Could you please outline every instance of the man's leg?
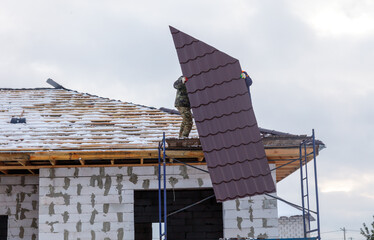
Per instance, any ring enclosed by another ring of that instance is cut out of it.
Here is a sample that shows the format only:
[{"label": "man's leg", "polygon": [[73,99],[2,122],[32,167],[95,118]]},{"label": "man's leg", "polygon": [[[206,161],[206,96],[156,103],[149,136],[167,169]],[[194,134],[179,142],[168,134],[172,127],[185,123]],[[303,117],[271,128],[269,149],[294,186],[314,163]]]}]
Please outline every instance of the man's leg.
[{"label": "man's leg", "polygon": [[179,134],[179,138],[184,137],[188,137],[190,132],[192,128],[192,116],[191,111],[189,107],[177,107],[177,108],[180,113],[182,117],[182,121]]},{"label": "man's leg", "polygon": [[180,128],[179,134],[179,138],[182,138],[183,131],[185,127],[185,123],[183,115],[183,107],[177,107],[178,110],[182,117],[182,122]]},{"label": "man's leg", "polygon": [[190,108],[186,108],[184,112],[184,119],[185,125],[183,131],[182,136],[187,138],[189,135],[193,125],[191,109]]}]

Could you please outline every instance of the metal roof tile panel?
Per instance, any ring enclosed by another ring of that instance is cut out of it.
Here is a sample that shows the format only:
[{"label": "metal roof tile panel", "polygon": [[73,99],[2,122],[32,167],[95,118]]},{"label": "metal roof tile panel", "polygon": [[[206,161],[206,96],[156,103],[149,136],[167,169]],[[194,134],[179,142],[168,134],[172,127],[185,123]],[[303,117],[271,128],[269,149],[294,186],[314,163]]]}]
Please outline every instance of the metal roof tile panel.
[{"label": "metal roof tile panel", "polygon": [[257,159],[251,161],[239,162],[234,164],[230,164],[223,166],[218,166],[214,168],[210,168],[209,170],[212,171],[211,178],[213,184],[219,184],[224,182],[227,183],[231,181],[235,181],[243,179],[255,178],[258,176],[264,176],[269,174],[268,170],[262,167],[261,161],[266,161],[266,157]]},{"label": "metal roof tile panel", "polygon": [[209,72],[210,70],[214,70],[220,68],[222,68],[229,65],[234,64],[238,62],[238,60],[226,57],[226,55],[221,52],[215,52],[212,54],[208,54],[203,57],[199,58],[195,60],[191,59],[185,63],[181,63],[181,67],[184,74],[188,79],[192,78],[192,77],[201,75],[201,74]]},{"label": "metal roof tile panel", "polygon": [[[208,167],[213,168],[217,167],[218,166],[224,166],[228,164],[247,161],[250,161],[263,158],[266,157],[265,152],[262,151],[255,147],[251,146],[251,144],[244,144],[237,147],[227,148],[229,149],[223,149],[216,151],[208,152],[204,152],[204,155],[206,159]],[[242,154],[243,151],[247,152],[245,153],[247,154]],[[250,154],[247,153],[250,152]]]},{"label": "metal roof tile panel", "polygon": [[239,64],[230,64],[223,67],[219,68],[218,68],[214,71],[212,71],[208,72],[203,75],[194,76],[195,81],[189,81],[185,84],[188,86],[187,92],[190,94],[197,91],[201,91],[221,84],[235,80],[243,81],[242,80],[236,73],[240,73],[241,69]]},{"label": "metal roof tile panel", "polygon": [[202,105],[196,108],[192,108],[194,112],[195,122],[201,122],[214,119],[215,118],[222,118],[223,116],[227,116],[233,113],[238,113],[244,111],[248,111],[252,109],[249,103],[249,97],[248,92],[243,95],[237,95],[227,99],[223,101],[217,102],[212,102],[207,105]]},{"label": "metal roof tile panel", "polygon": [[204,91],[197,91],[188,95],[192,96],[190,98],[191,107],[193,108],[197,108],[201,105],[207,105],[207,104],[225,100],[229,98],[233,98],[233,96],[239,95],[243,95],[248,93],[248,91],[245,85],[245,82],[232,80],[232,81],[218,85],[209,88],[205,88]]},{"label": "metal roof tile panel", "polygon": [[212,181],[217,201],[223,201],[239,197],[250,196],[265,193],[275,192],[275,187],[266,158],[264,148],[256,121],[247,87],[244,80],[240,78],[241,68],[238,60],[174,28],[170,27],[183,73],[188,79],[186,84],[197,128]]},{"label": "metal roof tile panel", "polygon": [[200,138],[206,137],[207,136],[234,130],[238,128],[243,128],[248,126],[252,126],[255,124],[257,124],[254,115],[249,115],[246,111],[242,111],[237,113],[233,113],[227,116],[224,116],[220,118],[216,118],[209,121],[200,122],[198,131]]},{"label": "metal roof tile panel", "polygon": [[263,176],[260,175],[255,178],[251,178],[239,181],[232,181],[227,183],[223,183],[219,184],[219,188],[217,185],[213,185],[215,194],[217,201],[221,202],[229,200],[234,200],[234,199],[248,196],[252,196],[261,194],[274,192],[274,183],[270,184],[268,180],[270,176],[269,175]]},{"label": "metal roof tile panel", "polygon": [[190,45],[193,42],[199,41],[198,40],[186,34],[184,34],[178,30],[174,28],[171,26],[169,26],[174,38],[177,40],[174,40],[178,43],[180,43],[179,45],[175,45],[176,49],[179,49],[185,47],[186,45]]},{"label": "metal roof tile panel", "polygon": [[251,130],[253,126],[241,129],[237,129],[233,131],[228,131],[224,133],[215,135],[211,135],[207,137],[203,138],[200,139],[202,146],[204,146],[204,152],[208,152],[220,150],[224,148],[226,149],[242,145],[246,145],[251,144],[249,143],[255,144],[259,143],[261,140],[261,136],[252,134]]},{"label": "metal roof tile panel", "polygon": [[182,64],[192,60],[195,60],[202,57],[207,55],[208,54],[212,54],[218,51],[218,50],[201,42],[197,40],[194,41],[190,43],[192,44],[187,44],[182,48],[178,48],[177,50],[179,58],[180,63]]}]

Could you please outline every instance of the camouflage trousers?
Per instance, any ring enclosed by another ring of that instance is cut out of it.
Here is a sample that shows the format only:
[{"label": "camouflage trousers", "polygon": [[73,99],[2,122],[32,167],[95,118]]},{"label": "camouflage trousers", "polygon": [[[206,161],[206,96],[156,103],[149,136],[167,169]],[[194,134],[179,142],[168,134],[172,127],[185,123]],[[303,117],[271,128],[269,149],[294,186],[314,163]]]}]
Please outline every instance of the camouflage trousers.
[{"label": "camouflage trousers", "polygon": [[179,138],[184,137],[188,137],[193,125],[191,109],[188,107],[177,107],[177,108],[183,119],[181,125],[179,134]]}]

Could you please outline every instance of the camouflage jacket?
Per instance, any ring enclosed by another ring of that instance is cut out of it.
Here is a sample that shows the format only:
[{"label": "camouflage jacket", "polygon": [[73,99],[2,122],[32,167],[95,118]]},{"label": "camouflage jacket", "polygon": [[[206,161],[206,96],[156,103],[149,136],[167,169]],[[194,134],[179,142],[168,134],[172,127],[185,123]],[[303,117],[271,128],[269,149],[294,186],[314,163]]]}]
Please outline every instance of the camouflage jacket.
[{"label": "camouflage jacket", "polygon": [[175,81],[173,87],[178,90],[177,91],[175,101],[175,107],[190,107],[190,104],[186,87],[184,83],[182,81],[182,77],[179,77],[178,80]]}]

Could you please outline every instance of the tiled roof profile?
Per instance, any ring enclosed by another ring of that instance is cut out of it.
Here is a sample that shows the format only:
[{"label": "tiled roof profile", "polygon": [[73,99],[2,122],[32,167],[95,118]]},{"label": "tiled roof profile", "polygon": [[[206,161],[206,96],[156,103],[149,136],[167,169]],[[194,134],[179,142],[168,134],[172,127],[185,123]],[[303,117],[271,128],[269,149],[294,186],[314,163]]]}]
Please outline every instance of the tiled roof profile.
[{"label": "tiled roof profile", "polygon": [[212,181],[217,201],[221,202],[241,197],[250,196],[266,193],[275,192],[275,185],[271,175],[260,133],[253,110],[248,90],[244,79],[240,78],[241,68],[238,60],[174,28],[170,27],[183,75],[188,78],[186,85],[197,128]]},{"label": "tiled roof profile", "polygon": [[[118,101],[65,89],[44,88],[36,89],[0,89],[0,151],[65,150],[126,149],[156,149],[164,131],[168,137],[177,137],[182,117],[164,111],[131,103]],[[14,124],[10,123],[12,117],[22,116],[27,122]],[[198,137],[195,127],[191,133],[191,137]]]}]

